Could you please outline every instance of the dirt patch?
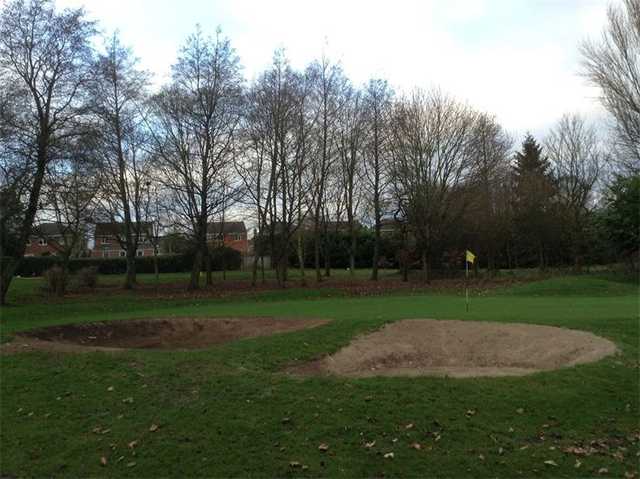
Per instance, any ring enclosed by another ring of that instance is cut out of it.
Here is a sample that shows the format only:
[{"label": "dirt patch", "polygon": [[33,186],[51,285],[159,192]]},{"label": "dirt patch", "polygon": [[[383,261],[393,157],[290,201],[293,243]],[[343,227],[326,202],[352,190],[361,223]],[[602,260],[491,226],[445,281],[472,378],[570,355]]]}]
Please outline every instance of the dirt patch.
[{"label": "dirt patch", "polygon": [[30,330],[17,335],[11,343],[3,345],[1,349],[5,353],[33,350],[51,350],[65,352],[97,350],[142,349],[202,349],[207,347],[240,339],[293,331],[319,326],[329,322],[322,319],[282,319],[267,317],[257,318],[215,319],[185,318],[131,320],[70,324]]},{"label": "dirt patch", "polygon": [[425,375],[458,377],[522,375],[595,361],[617,352],[613,342],[590,333],[554,327],[524,324],[442,320],[416,320],[399,321],[387,325],[380,330],[356,339],[336,353],[312,362],[292,367],[287,371],[294,374],[313,375],[331,374],[350,377],[391,376],[421,376]]}]

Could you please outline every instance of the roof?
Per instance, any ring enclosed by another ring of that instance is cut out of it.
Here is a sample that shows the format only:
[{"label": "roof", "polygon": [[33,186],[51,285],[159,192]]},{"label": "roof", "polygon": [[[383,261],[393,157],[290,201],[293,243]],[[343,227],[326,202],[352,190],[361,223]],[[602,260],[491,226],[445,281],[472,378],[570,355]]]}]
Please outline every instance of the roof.
[{"label": "roof", "polygon": [[64,229],[61,224],[57,223],[43,223],[38,225],[37,225],[32,228],[32,235],[35,236],[46,237],[57,236],[61,236]]},{"label": "roof", "polygon": [[[96,237],[107,236],[118,236],[124,234],[124,223],[112,222],[108,223],[96,223],[95,234]],[[140,229],[149,231],[152,227],[152,223],[148,222],[141,222],[140,225],[141,225]],[[134,222],[134,228],[137,228],[138,223]]]},{"label": "roof", "polygon": [[226,222],[225,220],[224,224],[221,222],[210,222],[207,227],[208,233],[220,233],[221,231],[226,234],[231,233],[246,233],[247,231],[245,225],[243,221],[232,221]]}]

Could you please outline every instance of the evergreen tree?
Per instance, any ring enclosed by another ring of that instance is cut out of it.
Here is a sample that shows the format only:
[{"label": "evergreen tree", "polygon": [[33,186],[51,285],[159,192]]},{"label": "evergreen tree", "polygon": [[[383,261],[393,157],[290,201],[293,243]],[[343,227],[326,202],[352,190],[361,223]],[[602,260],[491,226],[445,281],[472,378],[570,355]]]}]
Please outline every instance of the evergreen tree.
[{"label": "evergreen tree", "polygon": [[553,200],[555,189],[548,159],[543,154],[543,149],[531,134],[527,134],[520,151],[515,154],[514,175],[514,188],[515,198],[514,207],[516,243],[521,245],[520,254],[525,264],[534,262],[536,258],[540,268],[544,269],[549,261],[549,252],[556,236],[554,229],[554,221]]},{"label": "evergreen tree", "polygon": [[606,229],[619,257],[626,260],[637,270],[638,266],[638,255],[640,240],[640,175],[632,175],[630,176],[618,176],[609,187],[605,199],[606,210],[605,208],[604,222]]}]

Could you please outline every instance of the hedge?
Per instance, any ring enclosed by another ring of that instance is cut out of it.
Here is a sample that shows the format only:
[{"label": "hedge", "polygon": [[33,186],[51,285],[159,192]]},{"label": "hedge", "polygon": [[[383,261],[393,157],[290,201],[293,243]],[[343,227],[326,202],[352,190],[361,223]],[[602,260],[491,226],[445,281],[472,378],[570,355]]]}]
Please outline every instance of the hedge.
[{"label": "hedge", "polygon": [[[99,274],[124,274],[126,270],[126,258],[119,257],[117,258],[72,258],[69,262],[69,271],[74,272],[87,267],[96,267]],[[63,262],[59,256],[44,256],[34,257],[24,257],[15,273],[16,275],[25,277],[40,276],[46,271],[55,265],[59,265]],[[175,273],[192,271],[193,259],[193,254],[182,254],[178,255],[158,255],[157,260],[160,273]],[[236,270],[241,268],[241,253],[231,248],[225,247],[212,249],[212,270],[222,270],[223,258],[226,270]],[[144,257],[136,257],[136,273],[154,273],[154,259],[151,255]]]}]

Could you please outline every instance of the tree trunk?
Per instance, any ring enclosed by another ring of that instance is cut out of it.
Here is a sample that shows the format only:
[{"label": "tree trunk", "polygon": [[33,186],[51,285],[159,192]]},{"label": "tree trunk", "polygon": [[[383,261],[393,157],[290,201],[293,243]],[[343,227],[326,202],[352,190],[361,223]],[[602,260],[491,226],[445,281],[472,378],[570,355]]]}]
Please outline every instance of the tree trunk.
[{"label": "tree trunk", "polygon": [[423,250],[421,254],[422,274],[422,279],[425,283],[429,283],[430,280],[429,275],[429,268],[427,251]]},{"label": "tree trunk", "polygon": [[202,252],[200,248],[198,248],[195,253],[192,268],[189,286],[188,287],[189,290],[195,290],[199,289],[199,282],[200,272],[202,268]]},{"label": "tree trunk", "polygon": [[300,282],[302,286],[306,286],[305,268],[304,247],[304,240],[302,230],[302,228],[299,224],[300,231],[298,232],[297,245],[297,252],[299,265],[300,277]]},{"label": "tree trunk", "polygon": [[254,256],[252,262],[252,267],[251,286],[254,287],[258,284],[257,283],[258,263],[259,257],[256,251],[254,249]]},{"label": "tree trunk", "polygon": [[135,285],[136,281],[136,266],[135,262],[136,256],[136,251],[133,247],[133,245],[127,245],[126,258],[126,273],[125,278],[124,289],[133,289]]},{"label": "tree trunk", "polygon": [[320,246],[321,240],[320,235],[319,226],[316,222],[314,229],[314,263],[316,275],[316,281],[321,282],[322,280],[320,258]]},{"label": "tree trunk", "polygon": [[211,250],[210,252],[208,245],[205,250],[205,254],[206,274],[206,286],[210,286],[213,284],[212,275],[212,265]]},{"label": "tree trunk", "polygon": [[6,297],[11,281],[18,266],[19,266],[20,260],[10,257],[0,258],[0,305],[6,305]]},{"label": "tree trunk", "polygon": [[329,241],[328,234],[329,233],[325,232],[323,244],[324,244],[324,250],[325,270],[325,274],[324,272],[325,277],[330,277],[331,275],[330,251],[330,245]]},{"label": "tree trunk", "polygon": [[24,255],[26,247],[26,243],[31,233],[40,198],[40,193],[42,186],[48,160],[48,145],[50,138],[49,128],[45,128],[39,132],[36,167],[33,184],[30,192],[29,199],[24,219],[21,224],[20,239],[20,247],[15,256],[9,260],[9,264],[4,263],[6,260],[0,257],[0,261],[2,268],[0,275],[0,305],[6,304],[6,295],[10,286],[14,274]]},{"label": "tree trunk", "polygon": [[349,260],[350,276],[353,278],[355,275],[355,259],[357,247],[357,238],[355,233],[355,229],[351,225],[351,233],[350,231],[351,240],[349,256]]},{"label": "tree trunk", "polygon": [[158,253],[158,246],[154,244],[154,271],[156,287],[156,293],[158,292],[159,284],[159,274]]},{"label": "tree trunk", "polygon": [[380,229],[381,227],[380,222],[377,218],[376,221],[374,239],[374,249],[372,263],[372,269],[371,280],[376,281],[378,280],[378,267],[380,252]]}]

